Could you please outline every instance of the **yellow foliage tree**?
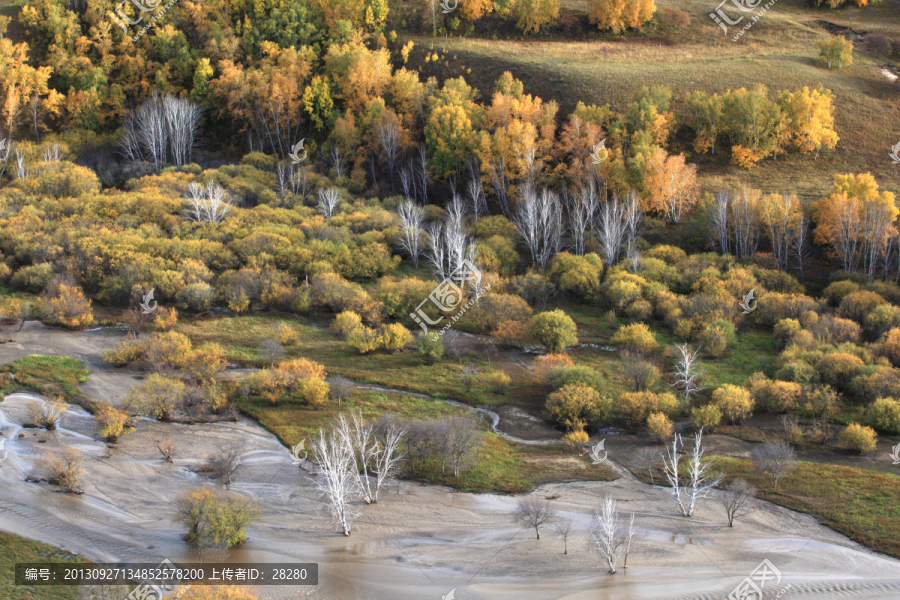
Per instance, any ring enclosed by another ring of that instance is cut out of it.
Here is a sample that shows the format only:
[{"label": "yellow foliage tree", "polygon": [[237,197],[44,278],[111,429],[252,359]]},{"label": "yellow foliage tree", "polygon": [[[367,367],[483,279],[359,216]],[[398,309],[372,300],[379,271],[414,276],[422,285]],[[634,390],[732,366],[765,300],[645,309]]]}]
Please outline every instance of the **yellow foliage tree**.
[{"label": "yellow foliage tree", "polygon": [[589,21],[598,25],[599,30],[610,30],[615,33],[619,33],[627,28],[635,28],[639,29],[642,25],[651,20],[656,10],[655,0],[589,0]]}]

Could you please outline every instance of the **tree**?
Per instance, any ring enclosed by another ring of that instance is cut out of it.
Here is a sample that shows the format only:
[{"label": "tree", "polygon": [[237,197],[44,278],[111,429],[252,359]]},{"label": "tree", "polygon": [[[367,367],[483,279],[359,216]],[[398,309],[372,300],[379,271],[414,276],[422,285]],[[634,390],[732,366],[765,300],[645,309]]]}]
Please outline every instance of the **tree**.
[{"label": "tree", "polygon": [[483,440],[483,436],[480,427],[480,422],[470,415],[455,415],[445,419],[446,427],[446,436],[445,445],[451,461],[455,477],[458,479],[461,468],[466,461],[470,460],[473,452],[479,447]]},{"label": "tree", "polygon": [[740,479],[735,479],[722,493],[719,499],[726,514],[729,527],[733,527],[733,523],[736,518],[744,516],[750,513],[752,509],[751,499],[755,497],[757,492],[756,488],[751,485],[744,480]]},{"label": "tree", "polygon": [[558,0],[513,0],[512,9],[512,13],[516,21],[516,27],[525,34],[532,33],[537,33],[545,27],[553,24],[557,19],[559,15],[559,4]]},{"label": "tree", "polygon": [[839,69],[844,65],[851,66],[853,63],[853,42],[841,36],[836,36],[828,40],[821,42],[819,46],[820,50],[819,57],[827,64],[829,71],[835,63]]},{"label": "tree", "polygon": [[398,206],[398,215],[401,226],[397,241],[398,246],[408,255],[413,262],[415,268],[418,268],[419,259],[424,248],[423,233],[423,226],[425,215],[424,209],[411,200],[407,199]]},{"label": "tree", "polygon": [[353,522],[361,513],[352,504],[361,494],[358,485],[358,473],[356,469],[356,457],[352,447],[335,427],[330,432],[320,431],[319,438],[313,438],[314,459],[320,470],[321,480],[316,482],[325,499],[333,519],[340,525],[345,536],[350,536]]},{"label": "tree", "polygon": [[187,206],[185,212],[189,220],[199,223],[212,224],[222,222],[232,209],[232,205],[224,188],[212,180],[207,180],[205,187],[193,181],[189,186],[188,192],[185,196]]},{"label": "tree", "polygon": [[248,538],[246,531],[248,526],[260,517],[259,507],[251,500],[228,494],[206,487],[193,489],[176,500],[173,521],[186,527],[187,531],[183,537],[190,545],[199,547],[218,546],[233,548],[243,544]]},{"label": "tree", "polygon": [[696,203],[699,197],[699,189],[697,181],[697,166],[686,164],[684,155],[669,156],[662,148],[654,148],[647,160],[646,174],[644,184],[647,194],[643,204],[648,212],[655,212],[662,215],[669,221],[678,224]]},{"label": "tree", "polygon": [[213,477],[221,479],[226,487],[229,488],[234,476],[243,465],[245,449],[243,444],[236,443],[222,447],[218,452],[205,457],[201,467],[202,471],[211,473]]},{"label": "tree", "polygon": [[639,28],[645,23],[650,21],[656,9],[654,0],[640,0],[636,1],[624,0],[589,0],[589,19],[591,23],[596,23],[599,30],[610,30],[614,33],[619,33],[626,28]]},{"label": "tree", "polygon": [[369,327],[363,325],[359,325],[350,332],[347,337],[348,344],[362,354],[368,355],[381,346],[381,340],[377,331]]},{"label": "tree", "polygon": [[442,358],[444,353],[444,349],[443,338],[435,334],[431,334],[423,333],[418,336],[416,341],[417,351],[421,354],[428,365],[432,365]]},{"label": "tree", "polygon": [[561,247],[562,221],[562,210],[559,196],[550,190],[542,189],[539,195],[531,186],[526,185],[522,191],[522,197],[517,205],[513,219],[519,232],[530,252],[533,263],[539,265],[542,270],[546,267],[549,262],[559,251]]},{"label": "tree", "polygon": [[129,390],[123,402],[123,406],[128,410],[140,416],[149,416],[162,420],[169,420],[178,404],[183,398],[185,391],[185,386],[183,382],[154,373],[148,376],[145,381]]},{"label": "tree", "polygon": [[570,518],[557,518],[554,524],[554,531],[564,540],[564,554],[568,555],[567,548],[567,542],[573,531],[574,527],[574,521]]},{"label": "tree", "polygon": [[45,291],[38,300],[36,307],[45,323],[52,324],[57,324],[70,329],[79,329],[93,323],[93,313],[90,300],[86,298],[81,288],[76,285],[69,285],[61,284],[53,291]]},{"label": "tree", "polygon": [[168,463],[172,463],[172,458],[177,450],[177,446],[171,439],[167,438],[157,443],[157,448],[162,455],[164,462]]},{"label": "tree", "polygon": [[[722,475],[711,473],[712,461],[704,459],[705,448],[702,444],[702,429],[697,432],[693,449],[688,461],[687,485],[681,486],[680,457],[678,450],[678,446],[683,444],[679,435],[674,435],[671,449],[667,448],[667,453],[664,459],[664,468],[667,479],[672,489],[672,493],[682,512],[683,516],[688,517],[693,515],[697,500],[707,497],[710,490],[716,487],[722,480]],[[688,507],[684,505],[681,496],[683,486],[689,497]]]},{"label": "tree", "polygon": [[701,382],[703,372],[699,364],[699,354],[700,348],[695,349],[686,344],[675,346],[677,352],[675,369],[673,373],[674,382],[671,386],[681,390],[684,395],[684,405],[689,404],[691,397],[704,389]]},{"label": "tree", "polygon": [[514,521],[523,525],[523,527],[529,527],[534,529],[536,533],[536,539],[540,540],[540,528],[551,523],[556,519],[557,513],[551,506],[550,502],[546,499],[530,496],[519,501],[513,516]]},{"label": "tree", "polygon": [[627,559],[634,533],[634,513],[632,513],[630,521],[627,527],[620,522],[616,502],[611,496],[606,496],[601,502],[600,506],[594,511],[591,530],[592,546],[595,551],[599,555],[609,574],[613,574],[617,571],[619,560],[623,558],[627,568]]},{"label": "tree", "polygon": [[877,440],[877,434],[872,428],[855,423],[850,423],[847,427],[842,430],[837,441],[841,446],[853,449],[861,454],[865,454],[872,451],[876,448]]},{"label": "tree", "polygon": [[552,353],[559,352],[568,347],[578,344],[576,323],[561,309],[556,310],[540,313],[531,318],[528,325],[528,335],[534,339]]},{"label": "tree", "polygon": [[338,206],[340,202],[339,191],[335,188],[331,188],[327,189],[321,188],[317,191],[317,205],[319,210],[326,219],[330,219],[337,211]]},{"label": "tree", "polygon": [[285,358],[286,352],[282,344],[276,340],[272,339],[265,339],[260,345],[258,349],[259,354],[269,365],[273,365]]},{"label": "tree", "polygon": [[722,416],[721,410],[714,404],[709,404],[702,407],[694,407],[691,411],[691,420],[697,428],[711,430],[721,422]]},{"label": "tree", "polygon": [[583,429],[588,422],[595,419],[600,400],[600,395],[595,389],[581,384],[576,383],[565,385],[548,396],[545,407],[552,419],[565,427],[567,431],[573,431]]},{"label": "tree", "polygon": [[377,503],[379,491],[385,482],[391,480],[397,471],[402,457],[397,451],[399,442],[405,431],[395,423],[387,426],[383,426],[378,431],[374,426],[364,424],[361,411],[350,412],[349,420],[342,412],[338,416],[338,421],[332,426],[342,443],[348,445],[354,453],[356,467],[351,470],[356,478],[356,487],[367,504]]},{"label": "tree", "polygon": [[773,480],[773,488],[777,489],[778,481],[782,475],[795,469],[797,457],[795,452],[791,446],[785,442],[780,440],[766,442],[753,448],[751,455],[755,467],[758,471],[770,473]]}]

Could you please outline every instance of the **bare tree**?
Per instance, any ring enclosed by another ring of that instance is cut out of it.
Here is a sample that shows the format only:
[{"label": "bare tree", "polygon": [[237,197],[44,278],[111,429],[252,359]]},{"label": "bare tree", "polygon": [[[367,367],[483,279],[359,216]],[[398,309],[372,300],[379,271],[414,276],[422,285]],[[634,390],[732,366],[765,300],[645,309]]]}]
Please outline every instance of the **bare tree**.
[{"label": "bare tree", "polygon": [[731,217],[734,235],[734,249],[736,258],[741,259],[753,257],[757,249],[760,233],[760,218],[759,203],[761,192],[744,187],[731,201]]},{"label": "bare tree", "polygon": [[186,98],[181,98],[167,93],[162,100],[165,114],[168,144],[172,161],[178,167],[191,162],[193,151],[196,147],[200,121],[203,111],[199,104]]},{"label": "bare tree", "polygon": [[792,232],[799,202],[795,194],[782,194],[780,197],[776,195],[768,196],[760,203],[760,210],[763,223],[767,226],[773,254],[777,268],[784,271],[787,267],[790,247],[792,239]]},{"label": "bare tree", "polygon": [[450,329],[443,334],[443,341],[445,352],[451,356],[457,359],[460,364],[462,364],[461,357],[470,350],[470,345],[464,335],[456,330]]},{"label": "bare tree", "polygon": [[416,191],[415,188],[416,186],[412,171],[411,165],[408,164],[400,169],[400,181],[404,197],[408,200],[414,196]]},{"label": "bare tree", "polygon": [[400,247],[410,258],[417,269],[419,260],[424,247],[423,228],[425,213],[424,209],[408,198],[398,206],[398,215],[400,222],[400,234],[397,242]]},{"label": "bare tree", "polygon": [[681,509],[683,516],[687,517],[692,516],[698,500],[708,496],[709,490],[717,486],[722,480],[722,475],[711,473],[712,461],[704,459],[705,448],[702,444],[702,428],[696,433],[694,446],[688,461],[688,480],[685,486],[685,491],[689,496],[689,503],[686,508],[681,497],[682,489],[679,470],[680,455],[678,453],[678,447],[681,443],[681,438],[678,434],[674,436],[671,450],[667,449],[667,454],[664,458],[664,468],[667,479],[672,489],[672,494]]},{"label": "bare tree", "polygon": [[671,386],[681,390],[684,395],[684,406],[688,405],[692,396],[702,391],[703,387],[701,381],[703,372],[699,364],[699,358],[700,346],[695,350],[686,343],[681,345],[676,345],[677,354],[675,369],[673,373],[674,380]]},{"label": "bare tree", "polygon": [[477,221],[480,216],[487,213],[487,202],[483,187],[478,159],[473,156],[467,163],[467,169],[469,176],[466,189],[467,189],[469,203],[473,217]]},{"label": "bare tree", "polygon": [[782,475],[795,469],[797,458],[796,453],[790,445],[781,440],[766,442],[754,448],[750,454],[755,467],[758,471],[770,473],[773,480],[773,488],[777,489],[778,481]]},{"label": "bare tree", "polygon": [[286,352],[282,344],[276,340],[272,339],[265,339],[260,345],[258,349],[260,355],[265,361],[271,365],[273,365],[277,362],[284,359],[286,355]]},{"label": "bare tree", "polygon": [[573,531],[574,527],[574,521],[570,518],[558,518],[554,523],[554,530],[556,534],[563,538],[564,544],[564,554],[567,554],[567,542]]},{"label": "bare tree", "polygon": [[335,188],[323,189],[325,188],[320,188],[317,193],[317,203],[319,211],[324,215],[325,219],[330,219],[337,211],[338,206],[340,202],[339,191]]},{"label": "bare tree", "polygon": [[659,371],[654,364],[646,360],[638,354],[625,352],[623,363],[623,374],[626,380],[630,384],[632,391],[638,392],[644,391],[653,386],[657,381],[659,377]]},{"label": "bare tree", "polygon": [[467,208],[466,204],[461,197],[454,192],[451,201],[447,203],[446,208],[449,223],[455,226],[462,226],[464,223],[464,219],[467,212]]},{"label": "bare tree", "polygon": [[496,162],[492,161],[488,163],[488,173],[491,185],[496,196],[502,212],[505,216],[510,217],[509,194],[510,184],[506,169],[507,167],[505,157],[499,155]]},{"label": "bare tree", "polygon": [[584,255],[586,243],[589,231],[593,229],[594,219],[598,208],[599,198],[593,186],[580,188],[575,194],[564,193],[563,197],[568,219],[568,227],[573,249],[576,255]]},{"label": "bare tree", "polygon": [[620,522],[616,500],[610,496],[606,496],[594,513],[591,531],[593,546],[610,575],[616,573],[620,559],[624,558],[626,569],[627,567],[627,559],[634,533],[634,513],[632,513],[630,521],[627,526]]},{"label": "bare tree", "polygon": [[375,424],[375,435],[380,445],[379,451],[375,457],[374,468],[376,480],[374,491],[374,503],[378,502],[378,493],[382,486],[394,478],[400,470],[404,454],[399,451],[400,443],[406,432],[395,420],[389,423],[383,421]]},{"label": "bare tree", "polygon": [[472,241],[464,224],[460,220],[456,220],[458,214],[451,213],[451,217],[445,224],[435,223],[429,224],[426,239],[426,256],[430,264],[434,277],[440,281],[459,273],[464,261],[475,263],[477,256],[476,246]]},{"label": "bare tree", "polygon": [[757,492],[756,488],[741,479],[735,479],[722,493],[720,497],[720,501],[726,513],[729,527],[733,527],[734,520],[747,514],[752,511],[752,505],[748,503],[751,498],[755,497]]},{"label": "bare tree", "polygon": [[431,267],[434,278],[442,282],[449,274],[447,263],[448,259],[447,247],[444,240],[444,223],[429,223],[427,226],[427,234],[425,237],[425,243],[426,247],[425,254]]},{"label": "bare tree", "polygon": [[731,247],[730,238],[730,194],[727,192],[718,192],[709,211],[709,232],[713,247],[723,255],[730,254]]},{"label": "bare tree", "polygon": [[662,449],[657,446],[646,446],[640,448],[633,453],[633,464],[638,468],[647,470],[651,480],[651,485],[654,485],[654,476],[653,469],[662,455]]},{"label": "bare tree", "polygon": [[621,202],[616,197],[602,204],[599,210],[597,230],[602,256],[606,263],[613,267],[619,262],[619,258],[626,240],[627,231],[625,218],[627,209],[626,204]]},{"label": "bare tree", "polygon": [[530,496],[519,501],[513,516],[514,521],[523,525],[534,529],[536,533],[536,539],[540,540],[540,528],[554,521],[556,517],[556,512],[551,506],[549,501],[545,499],[532,496]]},{"label": "bare tree", "polygon": [[333,518],[341,527],[345,536],[350,536],[353,522],[361,514],[353,504],[361,495],[357,485],[356,459],[352,447],[334,426],[328,434],[321,430],[318,438],[313,439],[315,461],[321,472],[322,478],[317,484],[324,497]]},{"label": "bare tree", "polygon": [[355,461],[353,473],[356,478],[356,486],[367,504],[375,503],[376,493],[369,478],[369,470],[379,452],[379,445],[375,438],[371,427],[365,425],[360,411],[352,411],[349,420],[343,413],[339,414],[335,428],[343,441],[351,447],[355,455]]},{"label": "bare tree", "polygon": [[384,118],[377,119],[374,125],[374,129],[375,135],[383,154],[388,167],[391,184],[391,190],[394,191],[394,166],[400,154],[400,129],[396,117],[385,116]]},{"label": "bare tree", "polygon": [[16,178],[20,179],[27,180],[30,174],[30,170],[27,166],[25,162],[25,156],[23,152],[17,147],[15,151],[16,165],[15,163],[16,171]]},{"label": "bare tree", "polygon": [[791,236],[791,253],[801,276],[801,283],[805,282],[805,272],[815,256],[815,251],[810,240],[809,220],[805,215],[801,214],[796,223]]},{"label": "bare tree", "polygon": [[637,272],[639,263],[639,254],[637,248],[637,240],[644,234],[644,213],[642,204],[636,192],[630,190],[623,201],[625,208],[623,218],[625,229],[625,255],[634,262],[632,271]]},{"label": "bare tree", "polygon": [[347,168],[340,150],[339,146],[333,145],[328,155],[328,161],[335,170],[336,174],[336,179],[340,179],[345,176]]},{"label": "bare tree", "polygon": [[201,467],[202,471],[211,473],[216,478],[222,479],[225,486],[230,487],[233,477],[243,464],[244,445],[239,443],[234,443],[221,448],[219,452],[206,457]]},{"label": "bare tree", "polygon": [[417,160],[418,172],[423,203],[428,204],[427,188],[432,176],[432,172],[429,166],[429,162],[426,145],[423,143],[418,146]]},{"label": "bare tree", "polygon": [[224,188],[212,180],[208,180],[204,186],[192,181],[185,197],[187,202],[186,213],[188,219],[200,223],[218,223],[225,219],[232,207],[231,203]]},{"label": "bare tree", "polygon": [[341,405],[343,399],[352,395],[356,385],[349,379],[339,376],[328,378],[329,388],[329,394],[331,397],[339,400],[339,408]]},{"label": "bare tree", "polygon": [[524,186],[521,199],[517,206],[514,221],[530,252],[533,262],[544,269],[549,262],[560,250],[562,229],[562,211],[559,197],[556,193],[546,189],[542,189],[539,195],[533,187]]},{"label": "bare tree", "polygon": [[447,425],[447,445],[455,477],[458,478],[462,465],[471,458],[472,454],[482,441],[482,433],[479,426],[479,421],[470,415],[448,417],[445,421]]}]

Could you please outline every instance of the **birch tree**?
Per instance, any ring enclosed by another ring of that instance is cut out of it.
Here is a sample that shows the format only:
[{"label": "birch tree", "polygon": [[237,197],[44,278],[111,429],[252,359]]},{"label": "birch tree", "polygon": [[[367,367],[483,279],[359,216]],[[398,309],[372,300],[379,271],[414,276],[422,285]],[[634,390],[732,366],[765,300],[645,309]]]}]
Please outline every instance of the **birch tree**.
[{"label": "birch tree", "polygon": [[[692,451],[688,461],[688,469],[687,480],[682,483],[679,467],[681,456],[677,448],[684,445],[680,435],[674,435],[671,449],[667,447],[667,453],[664,457],[664,471],[671,488],[671,492],[685,517],[692,516],[698,500],[707,497],[710,490],[718,485],[722,479],[722,475],[711,473],[712,461],[704,458],[705,449],[702,443],[702,427],[695,437]],[[682,496],[682,487],[688,498],[688,505],[685,506]]]},{"label": "birch tree", "polygon": [[330,433],[320,432],[319,437],[313,439],[313,446],[315,461],[320,470],[321,478],[315,482],[322,493],[332,518],[340,525],[345,536],[350,536],[353,522],[360,516],[360,511],[353,505],[361,496],[358,484],[355,455],[352,447],[336,428],[332,427]]},{"label": "birch tree", "polygon": [[633,512],[627,526],[620,521],[616,500],[607,495],[601,502],[599,507],[594,511],[591,530],[592,546],[609,574],[615,574],[618,568],[619,561],[623,558],[627,569],[627,558],[634,535],[634,514]]},{"label": "birch tree", "polygon": [[396,115],[390,113],[381,118],[377,119],[374,125],[375,136],[387,163],[392,193],[394,189],[394,166],[396,161],[400,154],[401,146],[401,136],[400,127]]},{"label": "birch tree", "polygon": [[684,395],[683,406],[689,405],[692,396],[702,391],[703,387],[701,380],[703,372],[699,364],[699,358],[700,348],[695,349],[685,343],[680,345],[675,345],[677,352],[675,368],[673,375],[673,382],[671,386],[681,390]]},{"label": "birch tree", "polygon": [[730,207],[731,195],[727,192],[720,192],[716,194],[709,211],[709,230],[711,241],[713,246],[720,254],[727,255],[731,253],[730,232]]},{"label": "birch tree", "polygon": [[542,189],[540,194],[533,188],[526,186],[523,190],[522,199],[517,205],[514,220],[518,230],[530,252],[533,262],[544,269],[551,258],[559,252],[561,241],[561,207],[558,195],[550,190]]},{"label": "birch tree", "polygon": [[568,227],[571,240],[571,246],[576,255],[584,255],[588,237],[593,229],[594,221],[598,208],[598,197],[592,185],[580,188],[575,194],[563,194],[564,202],[568,219]]},{"label": "birch tree", "polygon": [[418,146],[417,160],[418,172],[422,197],[422,201],[426,204],[428,204],[428,199],[427,190],[432,177],[432,171],[429,165],[429,160],[427,152],[427,146],[423,143]]},{"label": "birch tree", "polygon": [[338,189],[334,188],[324,189],[325,188],[320,188],[317,193],[317,204],[319,211],[324,215],[325,219],[329,219],[335,215],[340,201]]},{"label": "birch tree", "polygon": [[187,206],[185,211],[188,219],[200,223],[217,223],[223,221],[231,210],[232,204],[224,188],[212,180],[208,180],[204,186],[192,181],[185,197]]},{"label": "birch tree", "polygon": [[756,252],[758,245],[760,230],[759,203],[761,191],[747,188],[743,188],[739,193],[733,196],[730,207],[734,236],[734,254],[737,259],[751,258]]},{"label": "birch tree", "polygon": [[602,257],[608,265],[615,266],[619,261],[623,246],[626,241],[626,224],[625,217],[627,209],[625,204],[615,197],[603,203],[599,210],[597,222],[597,233]]},{"label": "birch tree", "polygon": [[763,222],[767,228],[776,265],[779,270],[785,270],[787,267],[795,223],[801,213],[799,200],[795,194],[771,194],[762,199],[760,206],[760,210]]},{"label": "birch tree", "polygon": [[483,186],[479,164],[476,158],[473,157],[467,164],[468,175],[467,192],[471,213],[477,222],[479,216],[487,214],[487,204]]},{"label": "birch tree", "polygon": [[422,253],[424,244],[423,237],[424,232],[422,227],[425,216],[424,209],[408,199],[398,206],[398,216],[400,220],[400,234],[398,238],[398,244],[414,263],[414,267],[418,269],[419,259]]}]

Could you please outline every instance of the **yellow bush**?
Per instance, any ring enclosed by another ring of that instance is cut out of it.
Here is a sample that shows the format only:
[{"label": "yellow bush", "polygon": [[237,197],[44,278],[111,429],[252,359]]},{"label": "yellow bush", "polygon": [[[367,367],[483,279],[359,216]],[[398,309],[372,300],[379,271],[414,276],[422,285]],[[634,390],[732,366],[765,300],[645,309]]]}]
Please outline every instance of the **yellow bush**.
[{"label": "yellow bush", "polygon": [[380,345],[387,350],[392,351],[399,351],[411,343],[413,338],[408,329],[399,323],[384,325],[381,330],[380,341]]},{"label": "yellow bush", "polygon": [[718,425],[721,421],[722,417],[722,413],[718,406],[714,404],[709,404],[702,407],[694,407],[691,412],[691,419],[695,426],[699,428],[710,429]]},{"label": "yellow bush", "polygon": [[52,297],[42,297],[38,300],[37,308],[45,322],[59,325],[72,329],[80,329],[89,325],[93,322],[93,314],[90,301],[84,295],[81,289],[77,286],[69,286],[61,284],[57,295]]},{"label": "yellow bush", "polygon": [[281,322],[275,325],[274,330],[275,339],[284,346],[292,345],[298,340],[299,336],[296,330],[289,324]]},{"label": "yellow bush", "polygon": [[673,415],[677,413],[679,404],[675,396],[669,393],[657,394],[649,391],[624,393],[620,396],[617,405],[617,410],[621,418],[630,425],[636,425],[645,421],[651,413],[657,412],[666,415]]},{"label": "yellow bush", "polygon": [[548,383],[547,378],[552,370],[561,366],[572,366],[575,364],[568,355],[563,353],[552,353],[536,358],[532,364],[534,383],[544,384]]},{"label": "yellow bush", "polygon": [[653,334],[645,323],[636,323],[629,325],[624,325],[615,333],[611,340],[612,344],[640,354],[649,354],[655,351],[659,346]]},{"label": "yellow bush", "polygon": [[647,429],[651,437],[660,442],[673,435],[674,429],[672,421],[664,414],[660,412],[654,412],[649,415],[647,419]]},{"label": "yellow bush", "polygon": [[493,371],[484,376],[489,387],[496,393],[501,394],[507,394],[512,379],[505,373],[501,371]]},{"label": "yellow bush", "polygon": [[570,432],[581,428],[593,417],[601,397],[598,392],[592,388],[579,384],[569,384],[549,395],[545,404],[545,408],[553,420],[562,425]]},{"label": "yellow bush", "polygon": [[95,414],[100,430],[101,436],[112,442],[116,441],[118,437],[127,432],[128,427],[129,417],[127,413],[108,404],[101,404]]},{"label": "yellow bush", "polygon": [[153,327],[158,330],[163,331],[168,331],[174,327],[177,323],[178,313],[175,308],[157,307],[153,317]]},{"label": "yellow bush", "polygon": [[341,335],[347,336],[355,329],[362,324],[362,320],[359,315],[351,311],[343,311],[337,315],[332,324],[332,327]]},{"label": "yellow bush", "polygon": [[853,449],[862,454],[870,452],[875,449],[877,441],[877,437],[876,433],[872,428],[860,425],[856,423],[850,423],[839,435],[838,442],[842,447]]},{"label": "yellow bush", "polygon": [[223,369],[226,363],[224,352],[218,344],[206,344],[190,353],[186,361],[186,368],[196,377],[201,380],[208,381],[214,379],[217,374]]},{"label": "yellow bush", "polygon": [[589,435],[582,429],[577,429],[570,432],[563,436],[562,440],[567,446],[572,447],[585,444],[589,441]]},{"label": "yellow bush", "polygon": [[724,417],[728,419],[730,423],[735,424],[740,422],[752,415],[754,404],[750,391],[742,387],[729,384],[725,384],[714,391],[712,395],[713,404],[719,409]]},{"label": "yellow bush", "polygon": [[377,331],[369,327],[363,325],[359,325],[351,331],[347,337],[347,341],[349,345],[361,353],[367,355],[379,348],[381,341]]}]

